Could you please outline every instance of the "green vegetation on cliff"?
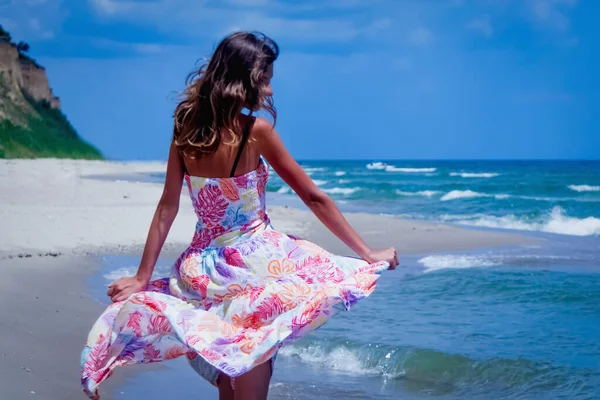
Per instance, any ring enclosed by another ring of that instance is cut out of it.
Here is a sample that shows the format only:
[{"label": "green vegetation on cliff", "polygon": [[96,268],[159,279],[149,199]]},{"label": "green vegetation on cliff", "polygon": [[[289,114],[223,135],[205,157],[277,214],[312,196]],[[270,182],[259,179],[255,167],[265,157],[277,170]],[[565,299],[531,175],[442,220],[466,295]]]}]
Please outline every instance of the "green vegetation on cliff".
[{"label": "green vegetation on cliff", "polygon": [[50,107],[49,103],[45,101],[36,102],[29,98],[37,115],[28,116],[26,127],[12,124],[8,119],[0,121],[0,158],[37,158],[42,157],[88,159],[102,159],[101,153],[95,148],[81,139],[61,111]]},{"label": "green vegetation on cliff", "polygon": [[11,41],[10,34],[0,27],[0,46],[3,50],[0,54],[0,158],[33,158],[44,157],[90,159],[101,159],[102,155],[98,150],[80,138],[59,107],[59,101],[54,96],[48,84],[44,69],[26,54],[30,46],[22,42],[16,44]]}]

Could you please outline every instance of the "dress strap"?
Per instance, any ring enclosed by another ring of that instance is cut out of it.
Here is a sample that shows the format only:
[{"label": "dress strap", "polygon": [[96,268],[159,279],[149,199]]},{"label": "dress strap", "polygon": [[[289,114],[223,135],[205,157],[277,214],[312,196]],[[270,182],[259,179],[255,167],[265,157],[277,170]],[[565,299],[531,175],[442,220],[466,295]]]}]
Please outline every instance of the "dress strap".
[{"label": "dress strap", "polygon": [[234,177],[237,166],[242,154],[244,148],[250,134],[250,130],[256,117],[250,116],[245,127],[244,128],[242,137],[232,168],[230,175],[230,177]]}]

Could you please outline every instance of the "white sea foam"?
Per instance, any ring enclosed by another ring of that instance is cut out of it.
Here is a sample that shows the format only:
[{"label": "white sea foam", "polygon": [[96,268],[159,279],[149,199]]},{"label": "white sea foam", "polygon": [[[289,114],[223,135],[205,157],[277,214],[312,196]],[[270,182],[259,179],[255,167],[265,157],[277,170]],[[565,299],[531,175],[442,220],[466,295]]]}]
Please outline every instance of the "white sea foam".
[{"label": "white sea foam", "polygon": [[314,180],[312,181],[316,184],[314,185],[320,186],[324,185],[329,181],[321,180]]},{"label": "white sea foam", "polygon": [[385,168],[386,173],[387,172],[392,172],[413,173],[431,173],[436,171],[436,168],[407,168],[397,167],[389,165],[388,164]]},{"label": "white sea foam", "polygon": [[351,182],[350,180],[346,179],[340,179],[338,182],[338,183],[343,184],[345,184]]},{"label": "white sea foam", "polygon": [[441,197],[442,202],[443,201],[447,201],[451,200],[460,199],[480,197],[485,197],[486,195],[482,193],[476,192],[469,190],[454,190],[450,192]]},{"label": "white sea foam", "polygon": [[441,201],[447,201],[459,199],[463,199],[485,197],[493,197],[497,199],[506,199],[512,196],[508,194],[489,194],[477,192],[469,190],[454,190],[449,192],[440,198]]},{"label": "white sea foam", "polygon": [[302,169],[306,172],[311,172],[309,173],[316,172],[321,172],[325,171],[325,168],[319,167],[305,167]]},{"label": "white sea foam", "polygon": [[434,255],[422,258],[417,261],[425,267],[425,272],[429,272],[442,269],[457,269],[481,267],[489,267],[503,265],[524,265],[539,264],[544,265],[568,262],[574,259],[570,256],[547,254],[513,254],[509,253],[503,254],[495,252],[482,255],[460,255],[458,254]]},{"label": "white sea foam", "polygon": [[593,192],[600,191],[600,186],[582,185],[569,185],[568,188],[574,191],[581,192]]},{"label": "white sea foam", "polygon": [[292,345],[290,346],[285,346],[280,350],[280,354],[285,357],[296,357],[306,363],[322,365],[331,370],[348,373],[355,375],[378,375],[382,372],[375,367],[373,368],[366,368],[361,361],[361,357],[350,349],[343,346],[337,347],[329,351],[325,351],[319,347],[313,348],[300,348]]},{"label": "white sea foam", "polygon": [[342,176],[346,175],[346,172],[344,171],[336,171],[335,174],[335,176]]},{"label": "white sea foam", "polygon": [[324,192],[331,194],[335,194],[350,195],[360,190],[360,188],[359,187],[349,188],[343,188],[336,187],[328,189],[323,189]]},{"label": "white sea foam", "polygon": [[477,267],[486,267],[498,265],[500,264],[498,262],[482,257],[463,255],[434,255],[423,258],[417,261],[424,266],[427,273],[428,272],[443,269],[457,269]]},{"label": "white sea foam", "polygon": [[276,193],[283,194],[285,194],[290,193],[291,189],[287,186],[282,186],[284,187],[279,188]]},{"label": "white sea foam", "polygon": [[375,162],[367,164],[366,168],[372,170],[385,170],[387,166],[387,164],[380,162]]},{"label": "white sea foam", "polygon": [[396,194],[400,195],[401,196],[418,196],[431,197],[435,195],[441,193],[438,191],[428,190],[413,192],[408,192],[397,190],[396,189]]},{"label": "white sea foam", "polygon": [[465,178],[489,178],[496,177],[500,175],[499,173],[478,173],[458,172],[453,172],[449,174],[451,175],[449,176],[459,176]]},{"label": "white sea foam", "polygon": [[547,216],[539,220],[532,220],[526,217],[518,217],[512,214],[500,217],[482,215],[470,216],[474,219],[469,219],[469,216],[457,216],[453,222],[452,217],[447,216],[445,220],[464,225],[495,228],[516,230],[535,231],[568,235],[583,236],[600,235],[600,218],[593,217],[579,218],[567,216],[561,207],[555,206]]},{"label": "white sea foam", "polygon": [[[103,275],[106,280],[111,282],[124,277],[130,277],[134,276],[137,272],[139,266],[127,266],[109,272]],[[152,279],[157,279],[163,277],[167,277],[170,275],[172,266],[168,265],[157,265],[152,275]]]}]

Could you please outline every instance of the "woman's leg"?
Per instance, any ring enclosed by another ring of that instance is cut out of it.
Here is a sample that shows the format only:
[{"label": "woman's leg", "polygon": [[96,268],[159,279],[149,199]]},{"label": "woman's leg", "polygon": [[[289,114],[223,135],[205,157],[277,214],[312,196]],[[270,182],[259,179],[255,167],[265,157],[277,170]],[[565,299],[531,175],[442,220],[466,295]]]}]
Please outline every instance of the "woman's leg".
[{"label": "woman's leg", "polygon": [[221,373],[218,378],[217,382],[217,386],[219,391],[219,400],[234,400],[234,393],[230,377],[226,375]]},{"label": "woman's leg", "polygon": [[269,360],[235,379],[234,388],[234,400],[266,400],[272,373],[272,362]]}]

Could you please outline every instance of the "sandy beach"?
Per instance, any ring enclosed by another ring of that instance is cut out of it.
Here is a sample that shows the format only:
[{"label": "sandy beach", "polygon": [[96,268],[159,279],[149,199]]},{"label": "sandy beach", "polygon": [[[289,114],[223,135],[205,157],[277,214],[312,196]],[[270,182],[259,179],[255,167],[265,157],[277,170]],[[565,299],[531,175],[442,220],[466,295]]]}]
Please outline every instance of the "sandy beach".
[{"label": "sandy beach", "polygon": [[[164,172],[165,163],[128,163],[79,161],[46,159],[38,160],[0,161],[0,268],[4,276],[0,284],[0,300],[3,318],[0,324],[0,384],[3,399],[37,398],[50,399],[84,398],[79,386],[79,354],[88,331],[103,306],[86,295],[85,279],[97,268],[96,255],[125,253],[139,255],[157,202],[162,192],[161,185],[143,182],[143,174]],[[423,254],[532,243],[534,239],[515,234],[463,229],[446,225],[365,214],[352,214],[347,217],[369,243],[375,246],[396,246],[401,254]],[[314,240],[329,250],[344,254],[352,253],[336,239],[307,211],[283,206],[274,206],[269,209],[273,223],[279,230]],[[194,229],[195,217],[184,187],[180,210],[167,241],[166,250],[175,254],[187,245]],[[114,378],[102,388],[106,395],[120,383]],[[112,180],[118,176],[127,176],[127,180]]]},{"label": "sandy beach", "polygon": [[[0,161],[0,216],[3,228],[0,234],[0,257],[17,256],[21,254],[78,254],[120,249],[127,250],[144,244],[149,224],[162,191],[162,185],[142,182],[144,174],[165,172],[165,163],[128,163],[41,159]],[[364,214],[351,214],[347,217],[368,241],[379,246],[396,246],[401,254],[461,250],[483,247],[512,245],[522,243],[523,236],[492,232],[484,232],[451,227],[447,225]],[[287,207],[275,206],[268,209],[274,225],[281,231],[317,240],[329,249],[343,253],[348,252],[339,241],[332,237],[310,212]],[[179,213],[167,238],[167,249],[176,249],[189,244],[196,218],[184,186]],[[127,177],[128,180],[111,180],[115,177]],[[140,182],[132,182],[137,176]]]}]

